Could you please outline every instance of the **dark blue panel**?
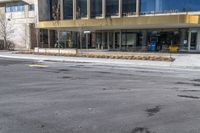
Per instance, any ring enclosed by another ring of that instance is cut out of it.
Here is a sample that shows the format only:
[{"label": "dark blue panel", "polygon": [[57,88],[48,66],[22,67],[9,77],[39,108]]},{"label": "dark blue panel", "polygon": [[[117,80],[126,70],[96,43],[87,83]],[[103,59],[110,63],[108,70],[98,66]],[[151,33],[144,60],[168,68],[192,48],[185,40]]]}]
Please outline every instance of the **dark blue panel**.
[{"label": "dark blue panel", "polygon": [[77,18],[82,18],[87,17],[87,0],[77,0]]},{"label": "dark blue panel", "polygon": [[136,0],[123,0],[122,3],[122,10],[123,16],[134,15],[135,15],[136,11]]},{"label": "dark blue panel", "polygon": [[64,15],[64,19],[73,19],[73,0],[63,0],[63,6],[64,10],[63,8],[64,12],[63,10]]},{"label": "dark blue panel", "polygon": [[106,0],[106,16],[118,16],[119,14],[119,0]]},{"label": "dark blue panel", "polygon": [[174,13],[183,12],[196,11],[200,11],[200,1],[198,0],[141,0],[141,6],[140,11],[141,9],[141,14],[146,14],[163,13]]},{"label": "dark blue panel", "polygon": [[91,0],[91,17],[98,17],[102,16],[102,0]]}]

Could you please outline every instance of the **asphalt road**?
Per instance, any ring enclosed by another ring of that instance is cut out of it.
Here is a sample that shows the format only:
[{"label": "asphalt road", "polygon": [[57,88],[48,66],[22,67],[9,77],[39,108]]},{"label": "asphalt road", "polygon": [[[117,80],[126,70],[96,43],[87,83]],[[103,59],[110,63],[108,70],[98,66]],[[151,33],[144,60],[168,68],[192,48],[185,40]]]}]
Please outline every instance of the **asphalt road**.
[{"label": "asphalt road", "polygon": [[0,58],[0,133],[200,133],[200,72],[196,71],[168,70],[161,70],[155,69],[151,70],[147,68],[136,68],[113,66],[107,66],[102,64],[82,63],[77,63],[41,62],[4,59]]}]

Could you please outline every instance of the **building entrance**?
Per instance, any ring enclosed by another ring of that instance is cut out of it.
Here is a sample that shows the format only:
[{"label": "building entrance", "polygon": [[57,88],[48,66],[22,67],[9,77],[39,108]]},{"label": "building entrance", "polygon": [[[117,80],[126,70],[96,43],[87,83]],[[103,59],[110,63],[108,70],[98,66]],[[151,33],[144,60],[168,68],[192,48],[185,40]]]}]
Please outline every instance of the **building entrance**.
[{"label": "building entrance", "polygon": [[120,32],[118,32],[112,31],[114,32],[108,31],[102,31],[100,32],[96,32],[96,48],[99,49],[104,50],[102,49],[115,50],[119,50],[121,46],[120,36]]},{"label": "building entrance", "polygon": [[40,30],[39,45],[37,46],[44,48],[57,48],[55,44],[58,42],[61,45],[60,48],[70,48],[87,49],[110,50],[134,51],[149,51],[154,52],[158,51],[164,52],[168,52],[172,49],[176,49],[182,52],[192,51],[196,52],[196,51],[200,50],[200,44],[198,41],[200,38],[200,33],[198,29],[164,29],[160,30],[154,29],[156,30],[147,30],[143,31],[135,30],[120,30],[94,31],[85,31],[81,32],[46,30]]},{"label": "building entrance", "polygon": [[196,50],[197,48],[197,37],[198,33],[196,32],[191,32],[191,36],[190,45],[190,50]]},{"label": "building entrance", "polygon": [[[148,46],[150,51],[168,51],[169,47],[171,46],[175,47],[179,47],[181,42],[180,41],[180,32],[178,31],[152,31],[154,32],[149,32],[148,35]],[[155,48],[152,48],[153,47]]]}]

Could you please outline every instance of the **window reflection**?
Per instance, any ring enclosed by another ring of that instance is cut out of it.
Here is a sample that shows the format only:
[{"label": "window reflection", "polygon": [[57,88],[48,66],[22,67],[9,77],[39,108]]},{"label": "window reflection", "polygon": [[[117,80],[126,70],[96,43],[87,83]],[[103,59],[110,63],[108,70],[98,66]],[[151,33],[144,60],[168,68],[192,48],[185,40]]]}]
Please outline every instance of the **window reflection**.
[{"label": "window reflection", "polygon": [[136,13],[136,0],[126,0],[122,1],[122,10],[123,16],[128,16],[137,14]]},{"label": "window reflection", "polygon": [[119,16],[119,0],[106,0],[106,16],[109,16],[107,17],[112,16]]},{"label": "window reflection", "polygon": [[146,14],[163,13],[174,13],[183,12],[196,11],[200,10],[200,1],[198,0],[175,0],[177,1],[171,0],[141,0],[141,14]]},{"label": "window reflection", "polygon": [[50,12],[51,20],[59,20],[60,18],[60,5],[59,1],[55,0],[50,0],[49,5],[50,3]]},{"label": "window reflection", "polygon": [[102,15],[102,0],[91,0],[91,17],[101,17]]},{"label": "window reflection", "polygon": [[87,0],[77,0],[77,7],[76,14],[77,18],[86,18],[87,16]]},{"label": "window reflection", "polygon": [[64,12],[63,10],[64,13],[64,19],[73,19],[73,0],[63,0],[63,2],[64,6],[63,4]]}]

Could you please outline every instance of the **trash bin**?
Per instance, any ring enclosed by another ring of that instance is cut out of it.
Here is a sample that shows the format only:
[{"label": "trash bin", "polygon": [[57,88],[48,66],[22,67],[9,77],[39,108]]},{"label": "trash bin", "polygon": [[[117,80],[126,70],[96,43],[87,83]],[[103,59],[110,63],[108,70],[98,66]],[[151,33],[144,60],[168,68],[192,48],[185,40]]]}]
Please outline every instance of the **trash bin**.
[{"label": "trash bin", "polygon": [[157,50],[157,43],[155,42],[151,42],[153,43],[150,43],[149,47],[149,51],[152,52],[156,52]]}]

